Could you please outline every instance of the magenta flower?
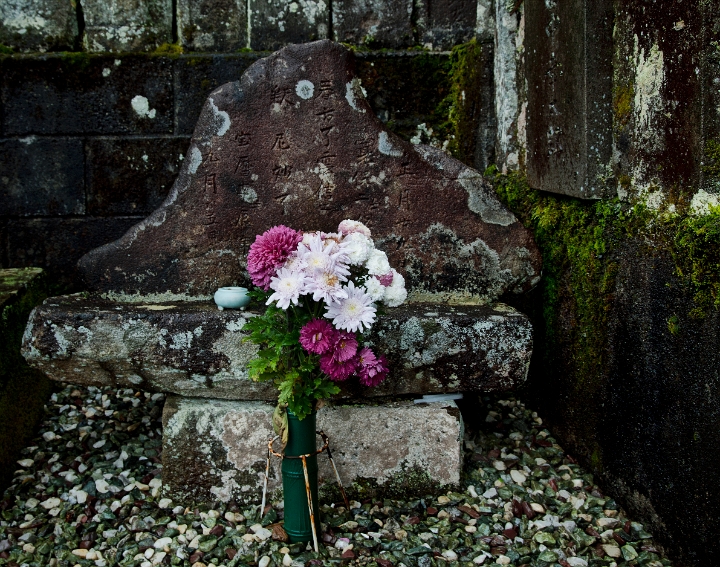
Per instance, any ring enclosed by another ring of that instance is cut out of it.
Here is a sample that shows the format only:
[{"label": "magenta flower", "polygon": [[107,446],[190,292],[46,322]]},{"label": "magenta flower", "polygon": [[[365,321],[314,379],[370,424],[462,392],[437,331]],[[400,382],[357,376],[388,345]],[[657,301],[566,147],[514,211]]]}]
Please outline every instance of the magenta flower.
[{"label": "magenta flower", "polygon": [[393,282],[394,276],[393,272],[389,272],[389,273],[382,275],[378,277],[379,282],[385,287],[389,287]]},{"label": "magenta flower", "polygon": [[356,371],[357,367],[357,362],[355,357],[352,358],[344,362],[339,362],[329,353],[321,356],[319,362],[321,371],[327,375],[332,381],[344,381]]},{"label": "magenta flower", "polygon": [[296,249],[302,238],[300,233],[282,224],[271,228],[261,235],[256,236],[255,242],[250,246],[247,263],[247,268],[253,284],[262,288],[266,291],[269,289],[271,278],[276,275],[276,271],[283,266],[288,258]]},{"label": "magenta flower", "polygon": [[357,372],[361,383],[366,386],[374,387],[380,384],[387,376],[389,370],[387,364],[387,360],[383,354],[378,359],[370,348],[363,348],[358,354],[357,358],[358,364]]},{"label": "magenta flower", "polygon": [[299,342],[304,349],[311,353],[322,355],[332,349],[336,342],[338,333],[329,322],[319,319],[314,319],[303,326],[300,332]]},{"label": "magenta flower", "polygon": [[338,362],[345,362],[355,357],[358,349],[358,342],[354,333],[350,332],[341,332],[343,331],[337,333],[337,337],[332,355],[333,359]]}]

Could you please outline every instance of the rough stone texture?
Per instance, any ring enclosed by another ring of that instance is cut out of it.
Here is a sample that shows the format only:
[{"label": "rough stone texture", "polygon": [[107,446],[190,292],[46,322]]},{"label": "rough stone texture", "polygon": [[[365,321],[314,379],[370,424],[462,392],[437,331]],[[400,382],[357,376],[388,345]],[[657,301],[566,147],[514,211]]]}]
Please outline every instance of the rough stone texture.
[{"label": "rough stone texture", "polygon": [[599,198],[615,194],[612,166],[612,117],[613,71],[612,65],[614,12],[612,1],[558,0],[554,2],[529,2],[525,4],[526,26],[527,80],[528,84],[527,163],[528,180],[533,188],[582,198]]},{"label": "rough stone texture", "polygon": [[418,26],[420,30],[420,44],[429,49],[450,49],[455,45],[467,42],[475,35],[478,10],[477,5],[479,0],[421,0],[418,7]]},{"label": "rough stone texture", "polygon": [[[505,2],[495,2],[493,6],[485,6],[484,13],[489,21],[481,32],[486,35],[492,34],[494,41],[494,59],[493,76],[495,117],[496,121],[495,132],[495,163],[502,172],[518,170],[526,151],[526,124],[527,106],[524,80],[524,9],[521,5],[516,12],[511,12]],[[479,5],[479,14],[484,8]]]},{"label": "rough stone texture", "polygon": [[615,32],[614,137],[616,152],[616,173],[619,197],[629,199],[640,197],[653,209],[672,206],[681,198],[690,200],[700,188],[704,194],[697,197],[713,204],[719,204],[720,183],[717,176],[704,176],[703,165],[709,165],[709,160],[704,155],[707,142],[720,140],[720,114],[717,110],[720,100],[717,81],[720,64],[720,50],[716,47],[720,37],[720,18],[716,3],[696,1],[647,7],[636,0],[619,5]]},{"label": "rough stone texture", "polygon": [[172,41],[173,4],[171,0],[83,0],[82,5],[85,23],[85,43],[89,51],[150,51],[161,45]]},{"label": "rough stone texture", "polygon": [[73,49],[77,40],[78,30],[77,17],[75,3],[71,0],[4,0],[0,5],[0,44],[11,46],[18,51],[46,51],[69,50]]},{"label": "rough stone texture", "polygon": [[102,216],[117,215],[149,214],[165,199],[177,175],[189,143],[188,138],[114,138],[105,137],[89,139],[86,145],[87,214]]},{"label": "rough stone texture", "polygon": [[199,118],[208,93],[225,83],[237,80],[251,64],[258,60],[260,56],[255,53],[241,53],[242,54],[202,55],[184,55],[175,60],[174,73],[176,134],[191,135]]},{"label": "rough stone texture", "polygon": [[23,332],[30,310],[46,296],[46,282],[42,270],[35,268],[26,269],[0,269],[0,490],[4,490],[11,481],[21,449],[26,446],[38,421],[42,415],[44,404],[51,390],[50,381],[39,372],[30,369],[20,354],[20,345]]},{"label": "rough stone texture", "polygon": [[329,0],[252,0],[251,5],[250,24],[250,47],[255,50],[275,50],[292,43],[301,43],[328,38],[330,23]]},{"label": "rough stone texture", "polygon": [[372,48],[400,48],[412,46],[416,43],[414,35],[412,19],[413,9],[413,0],[337,0],[333,2],[332,15],[332,27],[335,41],[365,45]]},{"label": "rough stone texture", "polygon": [[42,215],[49,216],[79,214],[85,213],[85,196],[83,174],[84,159],[82,141],[78,139],[46,139],[30,136],[22,139],[0,141],[0,210],[3,215],[23,216]]},{"label": "rough stone texture", "polygon": [[[379,406],[365,405],[324,407],[318,411],[317,426],[329,436],[335,462],[343,484],[352,492],[351,482],[369,486],[376,495],[401,492],[419,496],[434,488],[455,486],[459,483],[462,460],[462,421],[456,405],[452,402],[416,405],[411,402],[395,402]],[[274,435],[271,422],[273,406],[265,403],[176,398],[168,397],[163,415],[163,483],[167,492],[177,501],[226,501],[233,499],[239,503],[259,503],[262,495],[268,442]],[[318,478],[320,486],[336,484],[336,479],[326,455],[318,456]],[[268,486],[270,494],[281,493],[280,459],[272,457]]]},{"label": "rough stone texture", "polygon": [[287,48],[252,65],[239,82],[226,84],[208,98],[177,182],[163,205],[119,240],[87,254],[79,264],[88,285],[93,290],[144,294],[170,292],[201,297],[230,282],[243,282],[245,257],[253,238],[279,222],[307,230],[334,230],[341,219],[352,218],[365,221],[394,266],[403,271],[414,297],[424,299],[453,297],[475,302],[491,300],[506,291],[520,292],[532,287],[539,277],[540,257],[528,231],[500,204],[491,186],[478,173],[431,147],[409,145],[385,130],[365,100],[354,74],[352,54],[341,46],[325,41]]},{"label": "rough stone texture", "polygon": [[11,219],[7,221],[7,267],[47,266],[48,279],[54,286],[73,290],[78,288],[75,266],[79,257],[89,250],[123,234],[132,225],[137,222],[138,217],[119,217],[105,218],[84,217],[80,218],[59,218]]},{"label": "rough stone texture", "polygon": [[247,47],[248,24],[247,5],[247,0],[178,0],[177,5],[177,25],[179,42],[184,48],[194,51],[232,52]]},{"label": "rough stone texture", "polygon": [[[151,297],[142,303],[120,303],[77,295],[51,298],[33,312],[25,334],[23,352],[29,363],[56,380],[85,384],[139,387],[193,397],[251,400],[275,400],[278,392],[272,383],[253,383],[247,377],[246,364],[256,355],[257,345],[242,342],[244,321],[253,314],[232,310],[219,311],[211,302],[152,303]],[[512,389],[524,381],[532,350],[532,332],[526,316],[502,304],[490,306],[450,306],[435,304],[411,304],[390,310],[375,325],[369,341],[389,358],[391,375],[379,388],[363,388],[355,381],[343,382],[340,397],[354,398],[464,391],[495,391]]]},{"label": "rough stone texture", "polygon": [[173,112],[172,63],[168,58],[129,55],[121,58],[80,54],[4,57],[0,80],[0,99],[4,108],[2,116],[4,136],[25,136],[35,134],[129,134],[172,133]]}]

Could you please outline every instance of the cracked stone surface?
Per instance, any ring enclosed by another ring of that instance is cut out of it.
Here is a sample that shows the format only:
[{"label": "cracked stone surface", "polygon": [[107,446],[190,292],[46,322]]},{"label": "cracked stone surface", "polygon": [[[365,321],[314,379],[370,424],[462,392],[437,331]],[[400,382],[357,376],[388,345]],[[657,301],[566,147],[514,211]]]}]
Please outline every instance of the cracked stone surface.
[{"label": "cracked stone surface", "polygon": [[540,279],[540,256],[530,234],[500,202],[482,175],[434,148],[410,145],[385,129],[364,98],[362,86],[355,75],[353,54],[339,44],[326,40],[288,47],[250,66],[240,80],[218,87],[207,99],[178,178],[165,202],[147,218],[130,229],[121,239],[89,252],[78,265],[90,290],[130,295],[165,294],[167,298],[182,297],[208,298],[220,286],[247,284],[246,254],[256,235],[279,223],[303,230],[335,230],[341,219],[359,219],[370,227],[378,246],[386,251],[392,264],[404,275],[413,300],[488,302],[507,292],[525,292]]},{"label": "cracked stone surface", "polygon": [[[463,454],[461,446],[464,426],[455,402],[439,402],[417,405],[412,402],[395,402],[381,405],[325,406],[318,411],[317,427],[329,436],[335,463],[344,485],[371,480],[372,488],[378,494],[391,487],[399,490],[412,474],[414,494],[423,494],[423,490],[459,485]],[[235,501],[239,503],[255,502],[262,492],[266,463],[267,441],[273,437],[272,420],[273,405],[260,402],[208,400],[169,396],[163,414],[163,483],[169,496],[180,501]],[[326,454],[318,456],[318,481],[320,486],[336,484],[335,476]],[[272,458],[267,491],[271,496],[281,491],[280,459]]]},{"label": "cracked stone surface", "polygon": [[[244,322],[253,313],[231,310],[220,311],[211,302],[141,303],[121,303],[76,295],[49,298],[31,314],[23,341],[23,354],[28,362],[55,380],[87,385],[136,387],[186,396],[242,400],[276,400],[278,390],[270,383],[256,383],[248,380],[246,364],[256,353],[257,345],[242,342]],[[379,387],[368,389],[353,381],[344,382],[340,398],[361,398],[464,391],[501,391],[516,387],[525,380],[532,351],[532,328],[526,316],[503,304],[484,306],[427,304],[417,303],[390,309],[375,325],[369,343],[388,356],[391,372],[388,379]]]}]

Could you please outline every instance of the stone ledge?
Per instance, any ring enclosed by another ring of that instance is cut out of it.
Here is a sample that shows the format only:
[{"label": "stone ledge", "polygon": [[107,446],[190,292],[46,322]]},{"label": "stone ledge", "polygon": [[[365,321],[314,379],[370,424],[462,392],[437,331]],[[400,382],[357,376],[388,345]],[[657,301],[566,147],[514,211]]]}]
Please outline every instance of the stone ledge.
[{"label": "stone ledge", "polygon": [[[403,492],[421,495],[439,487],[455,486],[459,483],[462,460],[463,423],[457,406],[452,402],[416,405],[411,402],[392,402],[379,405],[327,406],[318,410],[317,427],[329,436],[334,460],[344,486],[354,495],[369,488],[374,495]],[[175,502],[227,501],[232,499],[241,504],[259,503],[263,487],[268,442],[274,435],[271,422],[273,405],[261,402],[245,402],[182,398],[171,395],[166,402],[163,417],[163,483],[168,494]],[[332,489],[337,481],[325,454],[318,456],[318,484]],[[270,495],[278,496],[281,491],[280,460],[272,457],[268,488]]]},{"label": "stone ledge", "polygon": [[[231,310],[219,311],[211,301],[180,301],[169,303],[122,303],[73,295],[50,298],[32,312],[23,341],[23,354],[30,365],[41,370],[54,380],[87,385],[141,388],[191,397],[275,401],[277,393],[273,384],[252,382],[247,376],[246,365],[258,350],[254,344],[242,342],[244,321],[253,313]],[[525,381],[532,351],[532,328],[526,316],[503,304],[484,306],[449,305],[414,303],[389,310],[375,326],[370,340],[376,351],[388,355],[391,371],[387,380],[377,389],[362,388],[354,379],[344,383],[340,398],[360,398],[465,391],[487,392],[512,389]]]}]

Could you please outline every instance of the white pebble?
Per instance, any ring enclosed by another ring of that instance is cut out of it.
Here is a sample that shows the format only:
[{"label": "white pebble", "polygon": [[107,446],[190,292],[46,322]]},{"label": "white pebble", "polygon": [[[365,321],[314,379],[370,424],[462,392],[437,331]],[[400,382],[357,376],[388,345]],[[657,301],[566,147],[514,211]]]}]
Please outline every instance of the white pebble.
[{"label": "white pebble", "polygon": [[[148,485],[152,488],[158,488],[162,487],[162,480],[159,478],[154,478],[149,481]],[[213,510],[209,511],[217,513],[217,511]],[[213,516],[216,517],[218,516]]]},{"label": "white pebble", "polygon": [[474,533],[477,531],[477,527],[474,525],[468,525],[464,528],[467,533]]},{"label": "white pebble", "polygon": [[158,502],[158,506],[163,509],[170,508],[172,504],[172,500],[168,498],[163,498]]},{"label": "white pebble", "polygon": [[163,537],[159,539],[153,545],[155,549],[163,549],[165,546],[169,546],[172,542],[172,538],[168,537]]},{"label": "white pebble", "polygon": [[522,485],[526,482],[527,478],[523,473],[518,470],[513,469],[512,471],[511,469],[510,476],[512,477],[513,481],[520,485]]},{"label": "white pebble", "polygon": [[272,536],[272,532],[268,529],[264,528],[259,524],[254,525],[249,528],[260,541],[264,541],[268,539]]},{"label": "white pebble", "polygon": [[493,462],[493,466],[496,470],[501,471],[506,470],[506,466],[504,462],[502,461],[497,460]]},{"label": "white pebble", "polygon": [[41,506],[47,510],[60,506],[61,502],[60,498],[52,497],[40,503]]},{"label": "white pebble", "polygon": [[268,567],[268,566],[270,562],[270,558],[268,556],[264,556],[262,557],[261,557],[258,563],[258,567]]},{"label": "white pebble", "polygon": [[82,558],[86,558],[88,551],[87,549],[76,549],[72,551],[72,554],[77,556],[78,557]]},{"label": "white pebble", "polygon": [[487,557],[487,555],[483,554],[481,554],[473,559],[473,563],[478,565],[483,564],[485,560]]},{"label": "white pebble", "polygon": [[102,494],[107,493],[109,489],[109,485],[108,482],[103,479],[99,479],[95,480],[95,486],[97,491]]},{"label": "white pebble", "polygon": [[154,548],[148,548],[144,553],[145,558],[149,559],[153,556],[155,552]]},{"label": "white pebble", "polygon": [[159,565],[163,560],[166,555],[167,555],[165,551],[160,551],[156,553],[152,559],[152,564],[155,565]]},{"label": "white pebble", "polygon": [[496,558],[496,563],[502,565],[506,565],[510,564],[511,561],[509,557],[504,555],[501,555]]},{"label": "white pebble", "polygon": [[544,507],[541,504],[533,502],[530,505],[533,511],[537,512],[538,513],[544,513],[545,511]]},{"label": "white pebble", "polygon": [[446,550],[442,552],[442,556],[449,561],[457,561],[458,557],[457,553],[452,550]]},{"label": "white pebble", "polygon": [[566,561],[571,567],[587,567],[589,563],[585,560],[579,557],[568,557],[567,556]]},{"label": "white pebble", "polygon": [[494,498],[498,494],[496,489],[493,487],[484,492],[483,495],[484,498]]},{"label": "white pebble", "polygon": [[25,503],[25,508],[29,510],[34,509],[39,503],[38,499],[33,498],[29,498]]},{"label": "white pebble", "polygon": [[467,489],[468,492],[472,498],[476,498],[479,496],[478,495],[474,486],[470,485]]},{"label": "white pebble", "polygon": [[16,462],[23,468],[28,468],[32,466],[34,464],[34,460],[30,459],[23,459]]},{"label": "white pebble", "polygon": [[621,552],[620,548],[616,545],[608,544],[603,544],[602,547],[607,555],[613,558],[617,558],[621,557]]},{"label": "white pebble", "polygon": [[94,549],[90,549],[89,551],[88,549],[88,553],[85,558],[85,559],[94,561],[94,560],[98,559],[98,556]]},{"label": "white pebble", "polygon": [[42,436],[45,441],[49,442],[53,440],[57,437],[54,432],[50,431],[46,431]]},{"label": "white pebble", "polygon": [[443,505],[449,504],[450,503],[450,499],[446,496],[444,495],[440,495],[437,500],[438,504]]},{"label": "white pebble", "polygon": [[290,567],[292,564],[293,563],[292,559],[289,554],[285,554],[283,557],[283,561],[282,562],[284,567]]}]

